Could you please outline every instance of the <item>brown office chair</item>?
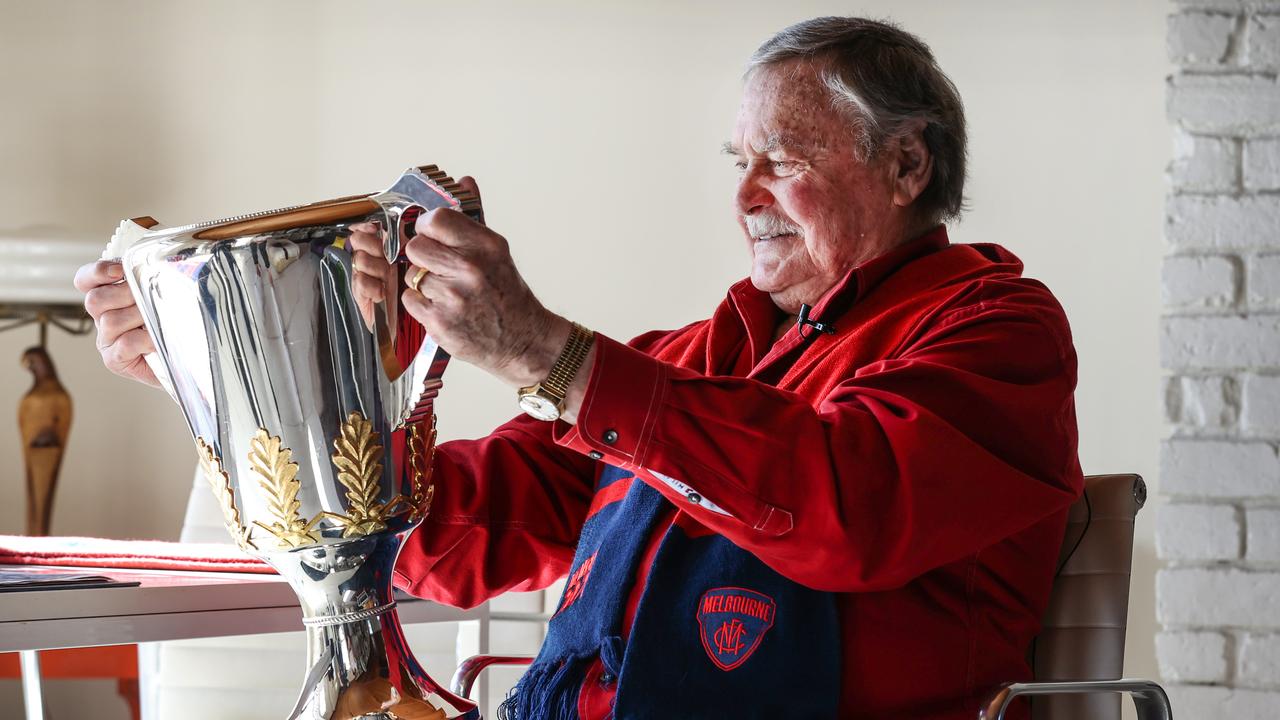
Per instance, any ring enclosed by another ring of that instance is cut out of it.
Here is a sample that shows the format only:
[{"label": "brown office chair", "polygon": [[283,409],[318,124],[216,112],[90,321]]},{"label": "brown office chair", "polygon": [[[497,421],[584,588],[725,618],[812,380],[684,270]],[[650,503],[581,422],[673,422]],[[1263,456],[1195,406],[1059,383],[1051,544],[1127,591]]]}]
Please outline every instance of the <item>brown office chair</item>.
[{"label": "brown office chair", "polygon": [[1005,684],[995,691],[979,713],[979,720],[1002,720],[1010,703],[1019,696],[1036,696],[1032,704],[1033,720],[1119,720],[1121,693],[1132,696],[1140,720],[1171,720],[1171,710],[1166,694],[1158,684],[1148,680],[1120,679],[1123,665],[1135,516],[1146,500],[1146,485],[1138,474],[1087,476],[1084,495],[1071,507],[1058,570],[1040,634],[1030,652],[1036,682]]},{"label": "brown office chair", "polygon": [[[1006,684],[997,689],[979,712],[979,720],[1002,720],[1012,700],[1024,696],[1038,696],[1032,705],[1033,720],[1118,720],[1120,716],[1120,694],[1127,693],[1134,699],[1140,720],[1171,720],[1172,714],[1166,694],[1158,684],[1147,680],[1121,678],[1126,630],[1134,519],[1146,499],[1146,485],[1138,474],[1090,476],[1086,479],[1084,496],[1071,507],[1058,570],[1042,630],[1030,653],[1036,682]],[[453,677],[452,692],[467,697],[479,672],[494,664],[528,664],[532,658],[511,656],[475,656],[463,662]]]}]

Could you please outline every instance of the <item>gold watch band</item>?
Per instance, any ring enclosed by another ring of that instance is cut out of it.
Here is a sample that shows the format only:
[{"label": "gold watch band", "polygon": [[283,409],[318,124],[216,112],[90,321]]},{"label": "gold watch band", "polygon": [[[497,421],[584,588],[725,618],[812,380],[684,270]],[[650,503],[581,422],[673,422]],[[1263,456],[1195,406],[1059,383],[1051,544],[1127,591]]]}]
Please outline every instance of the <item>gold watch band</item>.
[{"label": "gold watch band", "polygon": [[581,367],[586,358],[594,339],[593,332],[575,322],[571,324],[570,335],[561,353],[547,377],[540,384],[542,388],[555,396],[562,402],[567,395],[568,387]]}]

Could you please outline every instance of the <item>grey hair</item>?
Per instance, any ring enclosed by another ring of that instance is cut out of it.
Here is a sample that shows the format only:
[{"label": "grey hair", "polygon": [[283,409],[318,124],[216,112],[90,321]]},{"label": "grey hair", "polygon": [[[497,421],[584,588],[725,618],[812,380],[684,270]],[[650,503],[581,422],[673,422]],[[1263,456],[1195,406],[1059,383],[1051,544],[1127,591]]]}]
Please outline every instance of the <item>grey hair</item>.
[{"label": "grey hair", "polygon": [[963,105],[956,87],[938,65],[929,47],[917,37],[888,22],[852,17],[822,17],[800,22],[781,31],[760,46],[750,58],[747,73],[798,58],[820,62],[819,78],[831,93],[832,107],[851,117],[860,160],[872,160],[890,141],[904,136],[924,122],[923,137],[933,161],[931,180],[916,201],[920,217],[931,224],[959,218],[965,207],[966,130]]}]

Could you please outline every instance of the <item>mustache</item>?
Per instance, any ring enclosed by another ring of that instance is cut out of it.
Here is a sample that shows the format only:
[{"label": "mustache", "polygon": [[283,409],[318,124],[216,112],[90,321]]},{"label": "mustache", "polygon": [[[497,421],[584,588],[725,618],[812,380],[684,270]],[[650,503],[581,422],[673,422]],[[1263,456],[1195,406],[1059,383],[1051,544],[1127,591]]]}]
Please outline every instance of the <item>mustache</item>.
[{"label": "mustache", "polygon": [[754,238],[773,235],[788,234],[802,235],[802,231],[800,227],[792,222],[778,215],[757,214],[743,216],[743,220],[750,236]]}]

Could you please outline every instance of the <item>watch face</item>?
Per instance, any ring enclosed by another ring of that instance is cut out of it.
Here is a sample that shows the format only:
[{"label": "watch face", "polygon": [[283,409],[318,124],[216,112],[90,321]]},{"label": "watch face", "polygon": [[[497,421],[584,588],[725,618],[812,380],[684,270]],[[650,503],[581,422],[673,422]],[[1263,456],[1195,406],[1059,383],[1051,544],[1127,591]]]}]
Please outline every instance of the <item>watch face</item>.
[{"label": "watch face", "polygon": [[545,421],[552,421],[559,418],[560,412],[556,402],[533,393],[520,396],[519,402],[520,406],[527,414],[537,419]]}]

